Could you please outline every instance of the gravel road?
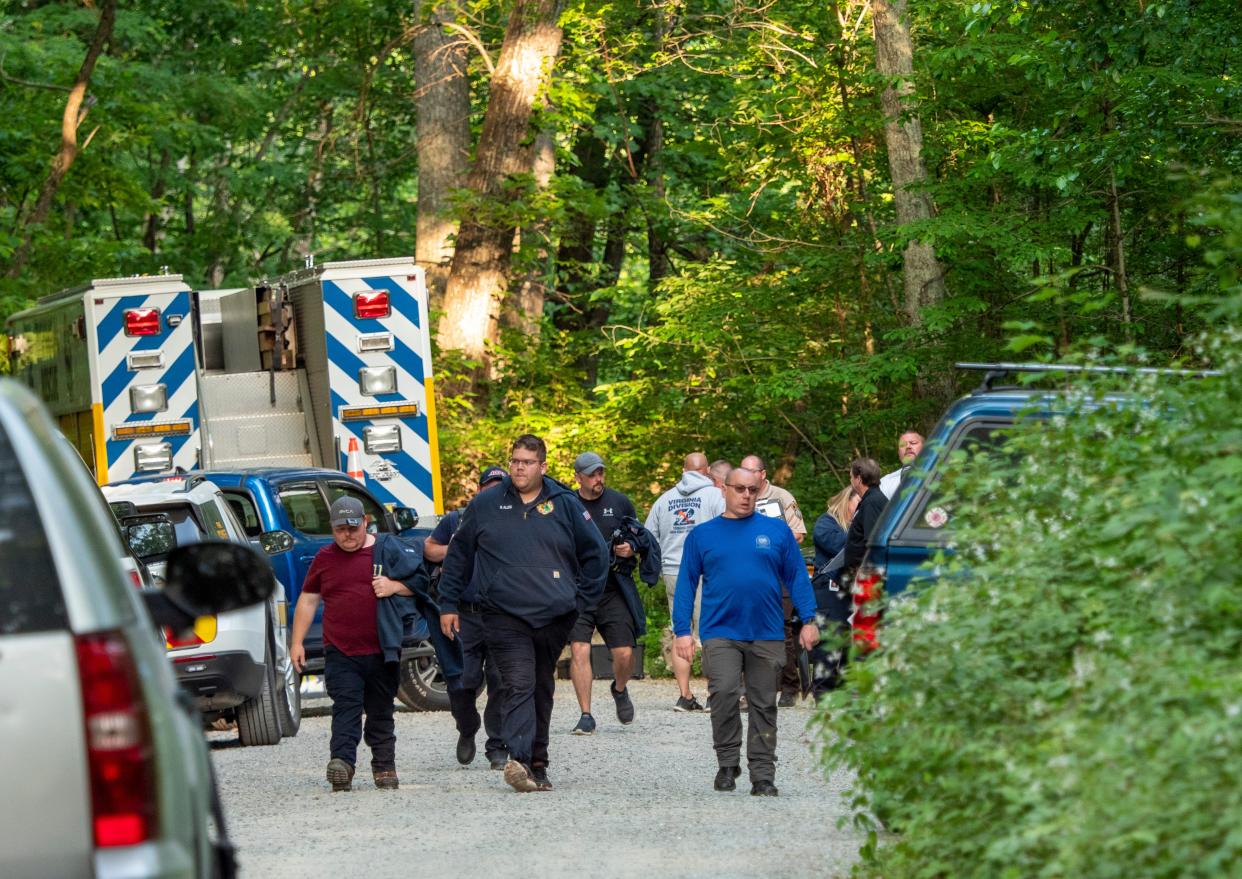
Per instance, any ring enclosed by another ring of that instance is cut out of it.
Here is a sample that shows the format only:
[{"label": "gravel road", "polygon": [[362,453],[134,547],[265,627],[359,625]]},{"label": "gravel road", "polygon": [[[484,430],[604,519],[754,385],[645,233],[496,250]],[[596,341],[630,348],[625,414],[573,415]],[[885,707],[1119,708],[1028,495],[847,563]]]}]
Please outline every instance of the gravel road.
[{"label": "gravel road", "polygon": [[[836,819],[845,812],[846,775],[824,778],[811,752],[807,707],[780,710],[776,798],[751,798],[745,772],[735,793],[715,793],[709,716],[673,713],[676,689],[672,681],[631,681],[638,718],[627,728],[617,723],[605,681],[597,681],[594,692],[598,731],[588,738],[568,734],[579,714],[569,681],[559,682],[553,719],[550,776],[556,788],[551,793],[516,794],[488,767],[481,752],[473,765],[461,768],[454,759],[456,733],[448,713],[397,713],[399,792],[381,792],[373,788],[364,744],[353,792],[332,794],[323,776],[328,756],[329,720],[323,699],[309,702],[299,735],[274,747],[239,748],[232,733],[210,733],[225,806],[245,877],[408,877],[416,875],[504,878],[522,873],[541,879],[599,879],[603,877],[829,877],[846,875],[862,839],[856,831],[837,829]],[[700,680],[694,689],[703,697],[706,685]]]}]

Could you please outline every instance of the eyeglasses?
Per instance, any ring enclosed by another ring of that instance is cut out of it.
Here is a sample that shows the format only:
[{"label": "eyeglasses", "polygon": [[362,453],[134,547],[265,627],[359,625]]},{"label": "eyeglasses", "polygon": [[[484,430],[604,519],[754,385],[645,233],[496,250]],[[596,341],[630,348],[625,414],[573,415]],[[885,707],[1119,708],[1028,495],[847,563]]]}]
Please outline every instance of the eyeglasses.
[{"label": "eyeglasses", "polygon": [[522,459],[512,458],[508,461],[512,469],[518,469],[536,466],[540,463],[538,459]]},{"label": "eyeglasses", "polygon": [[726,485],[736,491],[743,494],[756,495],[760,493],[760,488],[757,486],[743,486],[735,484],[726,483]]}]

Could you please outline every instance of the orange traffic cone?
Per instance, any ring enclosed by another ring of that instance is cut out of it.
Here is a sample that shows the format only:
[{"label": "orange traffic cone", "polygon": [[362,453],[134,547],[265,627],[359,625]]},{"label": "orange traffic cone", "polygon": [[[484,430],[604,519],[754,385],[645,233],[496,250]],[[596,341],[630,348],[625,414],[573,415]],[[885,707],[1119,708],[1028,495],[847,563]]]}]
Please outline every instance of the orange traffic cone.
[{"label": "orange traffic cone", "polygon": [[365,481],[365,476],[360,461],[360,454],[357,438],[350,437],[347,452],[347,475],[361,481]]}]

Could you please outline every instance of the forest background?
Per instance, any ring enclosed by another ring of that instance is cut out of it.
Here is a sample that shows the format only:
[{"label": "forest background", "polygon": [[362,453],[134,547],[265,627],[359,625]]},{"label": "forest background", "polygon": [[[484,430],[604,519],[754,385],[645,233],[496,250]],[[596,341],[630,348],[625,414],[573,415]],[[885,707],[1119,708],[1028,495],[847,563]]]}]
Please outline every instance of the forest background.
[{"label": "forest background", "polygon": [[711,458],[760,453],[813,520],[860,452],[895,466],[895,436],[908,426],[926,429],[972,378],[953,374],[953,361],[1047,357],[1091,348],[1158,363],[1195,361],[1185,341],[1204,326],[1196,296],[1215,290],[1192,197],[1203,191],[1229,192],[1242,155],[1235,0],[1074,0],[1010,2],[871,0],[632,0],[256,0],[8,2],[0,22],[0,317],[89,278],[174,270],[198,288],[237,287],[299,267],[308,253],[321,261],[416,254],[432,282],[442,454],[449,505],[468,497],[480,465],[503,461],[512,435],[529,430],[549,438],[555,475],[567,478],[574,453],[595,448],[609,461],[609,480],[644,508],[676,478],[684,452],[703,448]]}]

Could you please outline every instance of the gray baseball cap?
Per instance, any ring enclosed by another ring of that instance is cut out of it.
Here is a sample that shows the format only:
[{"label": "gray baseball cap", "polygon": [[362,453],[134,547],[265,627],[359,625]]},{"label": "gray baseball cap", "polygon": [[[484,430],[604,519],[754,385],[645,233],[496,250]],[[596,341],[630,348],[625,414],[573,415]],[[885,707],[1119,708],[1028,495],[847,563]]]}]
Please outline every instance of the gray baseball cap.
[{"label": "gray baseball cap", "polygon": [[597,453],[588,451],[577,456],[574,463],[574,472],[589,475],[605,467],[605,462]]},{"label": "gray baseball cap", "polygon": [[347,525],[354,528],[365,521],[365,514],[363,506],[358,499],[343,495],[333,502],[330,509],[330,522],[333,527]]}]

